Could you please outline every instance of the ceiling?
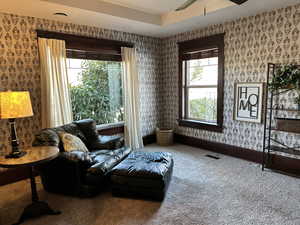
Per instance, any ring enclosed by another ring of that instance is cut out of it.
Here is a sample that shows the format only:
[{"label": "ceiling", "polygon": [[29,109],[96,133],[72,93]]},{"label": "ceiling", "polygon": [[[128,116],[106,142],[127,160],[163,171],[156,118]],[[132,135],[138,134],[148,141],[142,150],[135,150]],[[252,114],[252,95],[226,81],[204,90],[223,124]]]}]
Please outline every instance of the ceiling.
[{"label": "ceiling", "polygon": [[[149,13],[154,14],[160,15],[161,14],[166,13],[175,9],[183,3],[186,1],[184,0],[170,0],[172,1],[164,0],[102,0],[103,1],[131,8]],[[102,1],[100,0],[98,0],[98,1]]]},{"label": "ceiling", "polygon": [[[165,37],[203,27],[213,24],[221,23],[238,18],[257,14],[257,13],[296,4],[300,2],[299,0],[250,0],[242,5],[236,5],[228,0],[199,0],[186,10],[175,12],[174,10],[187,0],[83,0],[6,0],[0,4],[0,12],[12,13],[14,14],[55,20],[105,28],[145,35],[157,37]],[[52,15],[56,12],[63,12],[69,15],[66,17]],[[207,15],[203,16],[205,7]]]}]

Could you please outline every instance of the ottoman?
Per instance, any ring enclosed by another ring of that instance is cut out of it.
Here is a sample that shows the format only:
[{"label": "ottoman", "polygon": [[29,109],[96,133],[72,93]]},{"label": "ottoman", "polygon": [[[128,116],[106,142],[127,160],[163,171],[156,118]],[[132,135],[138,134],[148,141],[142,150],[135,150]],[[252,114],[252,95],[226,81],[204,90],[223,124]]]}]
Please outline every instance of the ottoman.
[{"label": "ottoman", "polygon": [[144,197],[158,200],[163,200],[164,196],[169,184],[172,174],[173,167],[173,163],[172,154],[165,152],[147,152],[137,151],[131,153],[128,157],[111,170],[111,174],[112,194],[115,196]]}]

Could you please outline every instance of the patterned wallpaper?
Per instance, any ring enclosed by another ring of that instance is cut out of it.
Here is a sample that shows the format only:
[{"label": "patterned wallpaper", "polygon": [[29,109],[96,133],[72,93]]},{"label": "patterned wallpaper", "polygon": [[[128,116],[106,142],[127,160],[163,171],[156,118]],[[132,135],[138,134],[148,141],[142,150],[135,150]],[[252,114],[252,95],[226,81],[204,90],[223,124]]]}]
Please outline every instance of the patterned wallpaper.
[{"label": "patterned wallpaper", "polygon": [[[24,17],[0,13],[0,90],[29,90],[31,94],[34,113],[32,118],[17,119],[17,130],[22,146],[29,146],[33,140],[33,136],[40,128],[41,117],[40,112],[40,78],[38,53],[35,29],[41,29],[87,36],[133,42],[138,49],[139,69],[141,80],[141,118],[143,135],[151,134],[159,124],[169,127],[173,127],[177,133],[223,143],[259,150],[262,146],[263,128],[262,124],[233,121],[234,82],[262,82],[266,80],[267,62],[281,63],[294,62],[300,63],[300,3],[298,5],[224,23],[180,34],[164,39],[160,39],[104,29],[29,17]],[[224,127],[224,133],[218,133],[178,126],[178,68],[177,64],[178,56],[177,42],[211,35],[226,32],[225,41],[225,58]],[[9,151],[9,132],[6,120],[0,120],[0,155]],[[281,137],[291,144],[300,143],[300,137],[295,135]],[[290,101],[291,96],[287,96],[283,101]]]},{"label": "patterned wallpaper", "polygon": [[[160,84],[159,80],[162,74],[161,67],[161,40],[156,38],[147,37],[121,32],[92,27],[59,22],[29,17],[24,17],[7,14],[0,14],[0,91],[10,90],[29,90],[31,94],[34,116],[30,118],[17,119],[17,131],[22,147],[30,146],[33,140],[34,134],[40,129],[41,121],[40,109],[41,105],[40,98],[41,100],[39,60],[37,44],[36,29],[40,29],[74,34],[93,37],[125,41],[133,42],[137,48],[139,63],[138,61],[141,83],[141,112],[142,132],[144,136],[152,133],[158,124],[160,115],[159,106],[162,102],[160,96]],[[9,139],[9,130],[7,124],[7,120],[0,120],[0,154],[4,154],[10,150]]]},{"label": "patterned wallpaper", "polygon": [[[233,120],[234,90],[234,82],[265,82],[266,78],[267,62],[280,63],[286,63],[295,62],[300,64],[300,3],[298,5],[272,11],[216,25],[210,26],[206,28],[176,35],[163,40],[164,44],[163,57],[164,88],[162,92],[164,100],[164,112],[163,116],[164,126],[173,127],[177,133],[185,135],[222,143],[258,150],[262,150],[263,130],[263,125],[254,123],[242,122]],[[225,66],[224,101],[224,129],[223,133],[218,133],[202,130],[178,126],[177,120],[178,116],[178,53],[177,42],[188,40],[220,33],[225,32]],[[281,134],[283,139],[292,145],[296,144],[300,146],[300,135],[285,135]],[[293,93],[291,93],[282,101],[291,104]],[[289,107],[297,107],[293,105]]]}]

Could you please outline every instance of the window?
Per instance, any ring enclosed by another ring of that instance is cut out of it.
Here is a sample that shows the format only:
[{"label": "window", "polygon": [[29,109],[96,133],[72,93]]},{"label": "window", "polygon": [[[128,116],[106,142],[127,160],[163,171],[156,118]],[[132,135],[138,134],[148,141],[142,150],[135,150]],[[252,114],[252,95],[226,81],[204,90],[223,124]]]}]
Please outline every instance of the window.
[{"label": "window", "polygon": [[117,123],[123,121],[123,107],[122,98],[121,59],[121,48],[112,41],[80,37],[76,37],[68,40],[66,42],[68,62],[68,71],[71,99],[74,120],[79,120],[89,118],[94,119],[98,125],[103,124]]},{"label": "window", "polygon": [[223,87],[224,53],[224,34],[222,34],[213,36],[179,43],[179,68],[180,74],[179,84],[180,88],[179,93],[180,98],[179,121],[179,125],[215,131],[222,132],[223,114]]},{"label": "window", "polygon": [[120,62],[112,61],[77,59],[68,58],[67,62],[68,64],[68,76],[74,120],[79,120],[87,118],[92,118],[99,124],[115,123],[118,122],[123,121],[123,112],[124,112],[122,100],[121,64]]},{"label": "window", "polygon": [[121,72],[121,63],[122,59],[121,54],[121,47],[135,47],[132,43],[120,41],[80,36],[70,34],[53,32],[40,30],[36,30],[38,37],[64,40],[66,44],[69,82],[70,88],[73,114],[75,120],[90,118],[94,119],[98,125],[103,124],[120,122],[123,121],[123,112]]}]

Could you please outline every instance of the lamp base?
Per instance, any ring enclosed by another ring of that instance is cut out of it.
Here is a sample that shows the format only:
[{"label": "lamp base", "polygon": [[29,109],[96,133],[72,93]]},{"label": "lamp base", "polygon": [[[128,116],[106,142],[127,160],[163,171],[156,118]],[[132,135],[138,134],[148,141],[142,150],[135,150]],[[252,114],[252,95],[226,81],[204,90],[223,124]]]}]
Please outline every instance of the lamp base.
[{"label": "lamp base", "polygon": [[23,157],[26,153],[25,151],[19,151],[17,152],[12,152],[8,155],[5,156],[5,158],[19,158]]},{"label": "lamp base", "polygon": [[10,154],[5,156],[5,158],[19,158],[25,155],[27,153],[25,152],[20,150],[19,146],[19,142],[17,136],[15,125],[15,118],[11,118],[10,117],[9,122],[11,129],[11,146],[12,150]]}]

